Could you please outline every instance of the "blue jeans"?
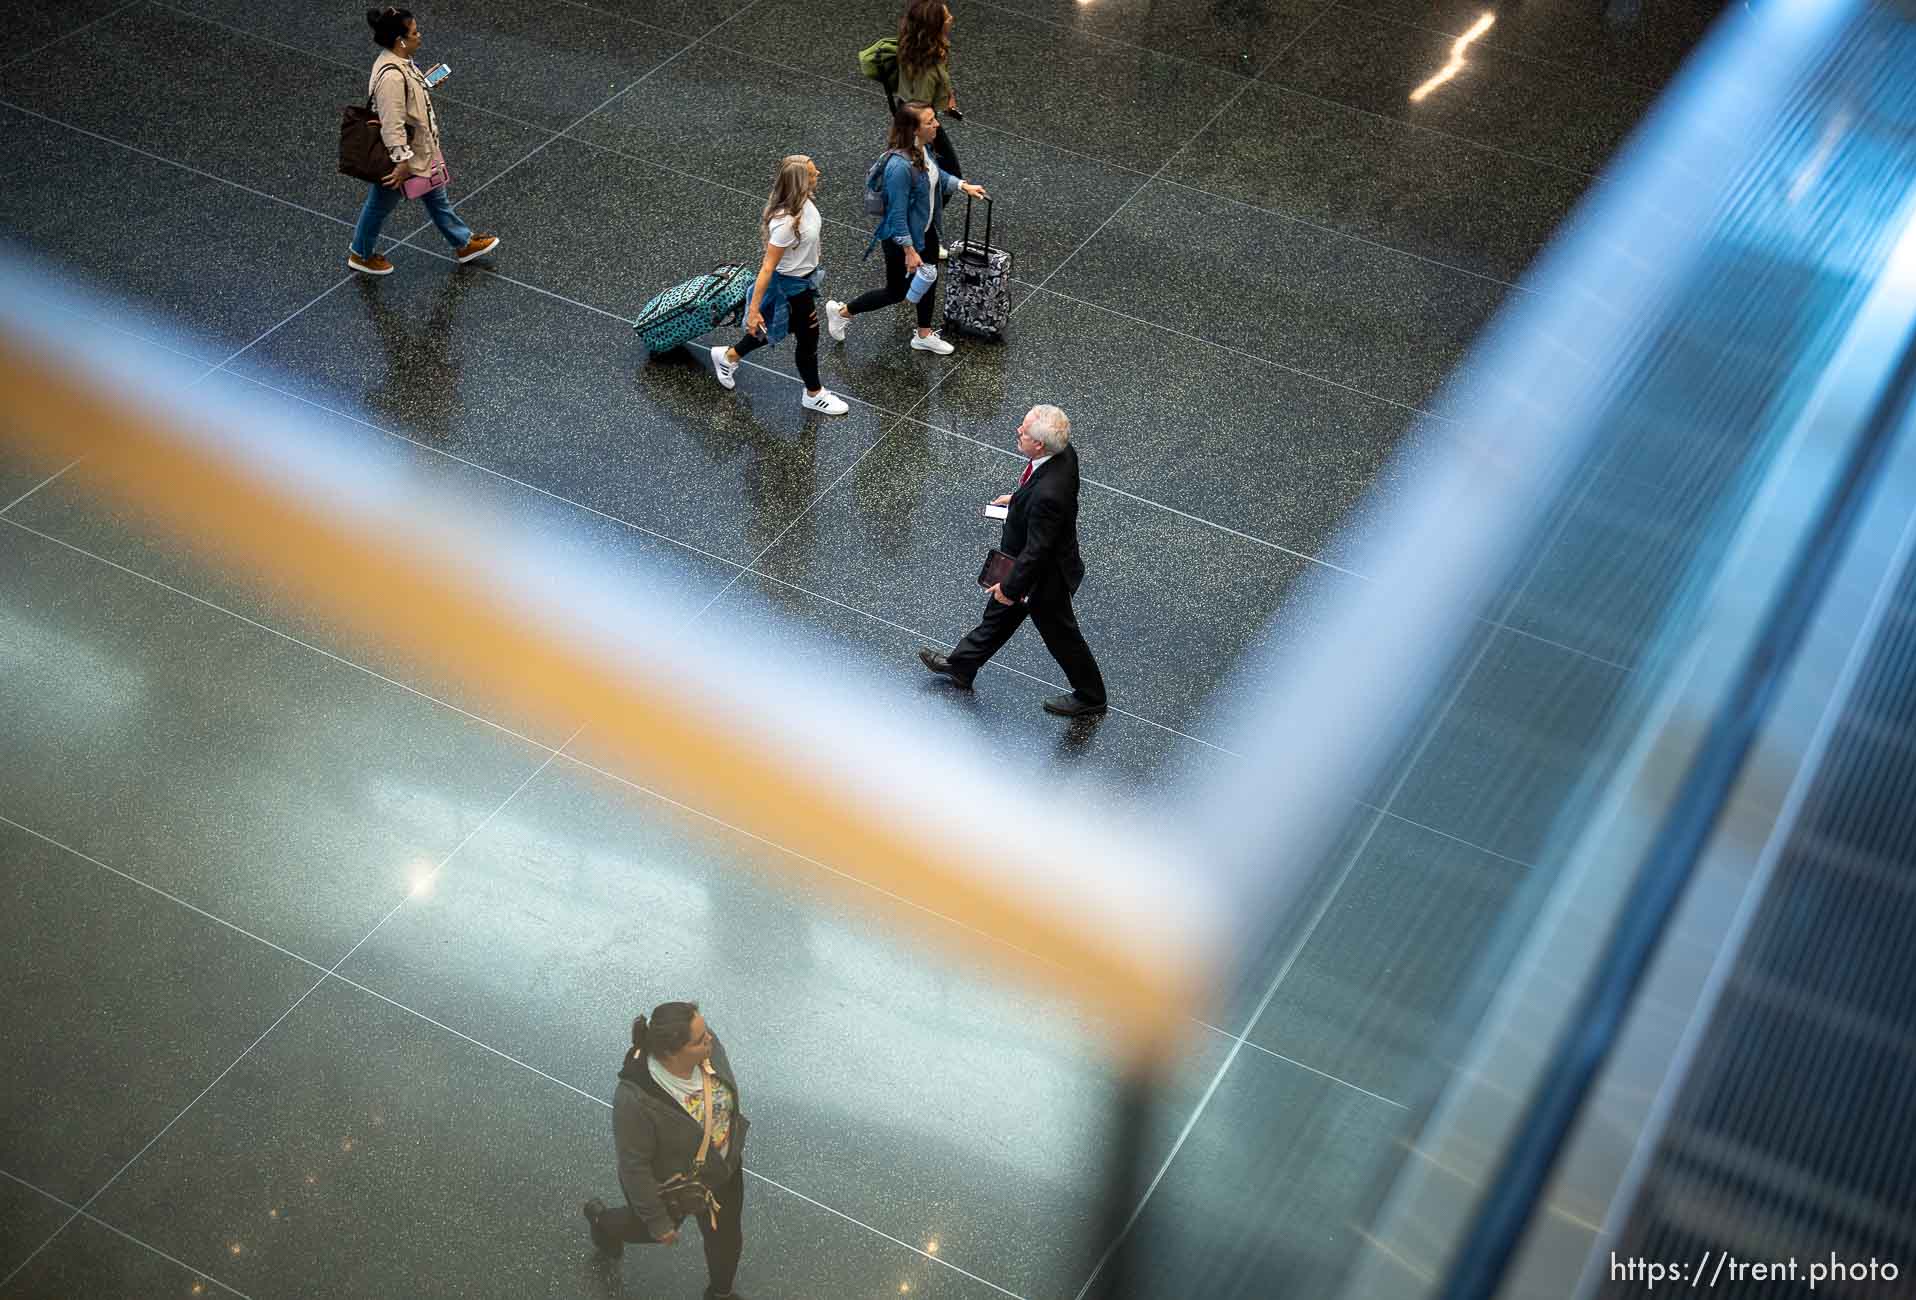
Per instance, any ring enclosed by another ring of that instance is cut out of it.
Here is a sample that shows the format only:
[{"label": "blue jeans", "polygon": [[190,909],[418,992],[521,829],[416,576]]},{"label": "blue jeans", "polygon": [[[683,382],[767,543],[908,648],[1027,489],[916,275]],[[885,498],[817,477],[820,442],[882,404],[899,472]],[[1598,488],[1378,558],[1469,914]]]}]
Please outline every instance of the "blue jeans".
[{"label": "blue jeans", "polygon": [[[385,222],[402,197],[401,190],[372,182],[358,219],[351,245],[351,250],[362,258],[371,257],[376,250],[376,241]],[[437,228],[455,250],[463,249],[472,239],[472,230],[454,213],[445,186],[428,191],[420,200]]]}]

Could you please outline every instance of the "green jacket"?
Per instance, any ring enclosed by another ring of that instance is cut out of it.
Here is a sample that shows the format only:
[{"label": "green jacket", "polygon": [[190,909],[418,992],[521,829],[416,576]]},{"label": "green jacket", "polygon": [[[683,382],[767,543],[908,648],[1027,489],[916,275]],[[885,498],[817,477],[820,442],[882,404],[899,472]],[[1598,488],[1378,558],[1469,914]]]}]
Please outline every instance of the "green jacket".
[{"label": "green jacket", "polygon": [[953,94],[953,87],[947,64],[942,62],[928,69],[908,69],[900,59],[897,66],[897,79],[896,96],[900,101],[926,103],[942,111]]}]

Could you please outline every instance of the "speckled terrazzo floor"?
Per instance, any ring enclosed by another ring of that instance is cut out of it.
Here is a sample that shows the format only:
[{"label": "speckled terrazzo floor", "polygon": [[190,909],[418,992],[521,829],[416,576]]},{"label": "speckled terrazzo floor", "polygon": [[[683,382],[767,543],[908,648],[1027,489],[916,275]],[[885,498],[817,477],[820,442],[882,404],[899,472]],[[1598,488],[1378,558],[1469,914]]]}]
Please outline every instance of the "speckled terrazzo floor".
[{"label": "speckled terrazzo floor", "polygon": [[[1226,765],[1217,688],[1262,639],[1310,636],[1299,593],[1358,582],[1338,530],[1390,499],[1393,453],[1446,432],[1428,409],[1448,373],[1701,35],[1709,6],[1651,5],[1635,26],[1606,27],[1599,4],[1513,3],[1442,92],[1410,101],[1481,8],[1447,0],[965,0],[952,61],[966,120],[950,128],[968,172],[999,197],[996,240],[1017,255],[1010,340],[937,360],[908,351],[903,315],[866,320],[823,356],[825,382],[855,402],[837,421],[801,413],[789,347],[762,352],[730,395],[681,358],[648,363],[625,322],[663,284],[744,255],[772,159],[805,149],[822,164],[830,286],[844,296],[874,280],[852,192],[883,131],[883,103],[851,56],[895,20],[895,0],[655,0],[417,5],[430,59],[456,69],[438,101],[462,216],[507,240],[493,262],[459,269],[411,209],[388,227],[393,277],[353,280],[341,265],[360,194],[329,163],[337,106],[358,96],[371,50],[358,8],[289,0],[0,4],[13,44],[0,60],[0,236],[136,312],[179,366],[411,458],[425,487],[470,492],[586,552],[664,572],[714,618],[788,617],[812,631],[806,670],[914,673],[913,651],[955,639],[976,615],[976,591],[947,562],[985,543],[973,506],[1017,472],[1011,428],[1035,400],[1071,411],[1085,471],[1083,620],[1121,710],[1096,725],[1060,725],[1037,709],[1059,674],[1032,635],[1017,638],[968,700],[923,683],[922,698],[1032,770],[1134,800]],[[557,751],[567,737],[495,712],[255,587],[211,573],[42,472],[0,459],[0,1005],[9,1027],[0,1154],[0,1296],[693,1297],[703,1281],[697,1248],[631,1252],[622,1270],[591,1261],[576,1206],[613,1190],[605,1101],[634,1004],[695,990],[743,1072],[754,1132],[742,1290],[751,1296],[1074,1300],[1099,1252],[1097,1201],[1114,1079],[1070,1013],[887,940],[799,872],[777,887],[740,865],[763,847],[696,833],[681,814]],[[1410,1081],[1469,951],[1532,868],[1578,732],[1594,730],[1634,654],[1627,622],[1568,618],[1544,582],[1485,636],[1446,722],[1386,796],[1339,893],[1300,949],[1245,977],[1168,1082],[1147,1153],[1165,1168],[1141,1223],[1159,1248],[1147,1287],[1171,1300],[1201,1260],[1250,1295],[1316,1296],[1408,1115]],[[1437,925],[1451,940],[1380,961],[1409,932]],[[443,863],[431,895],[408,897],[418,863]]]}]

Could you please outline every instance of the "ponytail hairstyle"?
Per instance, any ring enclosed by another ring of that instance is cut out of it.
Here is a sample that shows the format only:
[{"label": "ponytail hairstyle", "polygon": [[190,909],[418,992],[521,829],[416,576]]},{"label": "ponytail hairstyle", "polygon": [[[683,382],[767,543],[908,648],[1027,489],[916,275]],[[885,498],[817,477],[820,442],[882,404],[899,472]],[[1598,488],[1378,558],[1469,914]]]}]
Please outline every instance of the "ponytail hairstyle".
[{"label": "ponytail hairstyle", "polygon": [[902,152],[912,160],[912,165],[919,170],[926,170],[923,150],[917,135],[922,123],[922,112],[932,106],[919,101],[899,104],[894,113],[888,136],[888,149]]},{"label": "ponytail hairstyle", "polygon": [[813,183],[811,170],[812,160],[808,155],[794,154],[786,156],[780,161],[773,185],[763,210],[761,220],[761,239],[769,241],[769,227],[773,219],[781,214],[797,219],[806,201],[812,197]]},{"label": "ponytail hairstyle", "polygon": [[662,1003],[654,1008],[649,1022],[645,1015],[634,1018],[631,1028],[633,1051],[652,1057],[670,1056],[690,1043],[692,1019],[699,1013],[698,1003],[675,1001]]},{"label": "ponytail hairstyle", "polygon": [[414,16],[408,9],[391,5],[378,8],[369,8],[366,12],[367,21],[372,30],[375,43],[389,51],[405,35],[408,21],[413,20]]},{"label": "ponytail hairstyle", "polygon": [[949,11],[945,0],[910,0],[900,21],[897,42],[897,61],[902,71],[920,73],[943,64],[949,56]]}]

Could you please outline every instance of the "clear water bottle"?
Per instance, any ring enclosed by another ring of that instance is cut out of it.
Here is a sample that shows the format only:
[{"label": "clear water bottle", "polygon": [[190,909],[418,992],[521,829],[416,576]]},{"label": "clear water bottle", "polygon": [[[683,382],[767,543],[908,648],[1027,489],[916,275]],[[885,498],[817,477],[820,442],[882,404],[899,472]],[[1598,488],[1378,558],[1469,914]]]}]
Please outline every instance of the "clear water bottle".
[{"label": "clear water bottle", "polygon": [[936,281],[938,272],[935,264],[929,261],[923,261],[913,275],[905,300],[916,305],[928,292]]}]

